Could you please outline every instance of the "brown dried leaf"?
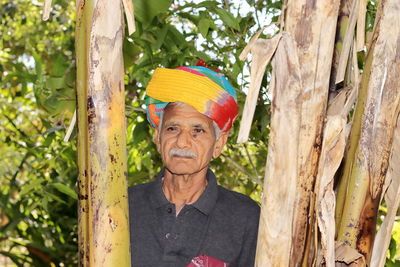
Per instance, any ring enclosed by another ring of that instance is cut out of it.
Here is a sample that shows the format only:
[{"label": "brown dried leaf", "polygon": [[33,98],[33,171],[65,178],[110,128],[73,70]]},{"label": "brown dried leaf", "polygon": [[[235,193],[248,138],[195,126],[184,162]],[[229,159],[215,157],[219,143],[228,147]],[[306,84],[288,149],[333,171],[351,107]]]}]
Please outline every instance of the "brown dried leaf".
[{"label": "brown dried leaf", "polygon": [[340,54],[336,77],[336,84],[337,84],[343,81],[344,79],[345,74],[351,46],[353,43],[355,28],[356,23],[359,12],[359,0],[353,0],[352,6],[350,10],[350,14],[349,21],[347,27],[345,36],[343,42],[342,50]]},{"label": "brown dried leaf", "polygon": [[131,0],[122,0],[125,12],[127,22],[128,26],[128,34],[130,35],[135,32],[136,28],[135,27],[134,10],[133,1]]},{"label": "brown dried leaf", "polygon": [[52,0],[44,0],[43,12],[42,16],[42,20],[44,21],[48,20],[50,14],[51,8]]},{"label": "brown dried leaf", "polygon": [[398,10],[400,10],[400,2],[396,0],[388,0],[385,4],[381,19],[381,24],[379,27],[379,35],[375,47],[368,93],[362,127],[363,129],[360,148],[367,161],[369,174],[372,180],[370,188],[372,197],[376,198],[382,189],[388,165],[392,144],[393,134],[400,108],[400,70],[400,16],[398,16]]},{"label": "brown dried leaf", "polygon": [[250,85],[243,112],[238,136],[237,142],[242,143],[246,142],[248,138],[253,118],[259,92],[261,85],[262,79],[267,65],[271,59],[272,55],[274,54],[282,35],[279,34],[271,39],[261,39],[255,40],[250,48],[252,53],[251,74],[251,78]]},{"label": "brown dried leaf", "polygon": [[361,51],[364,49],[365,45],[365,22],[367,7],[367,0],[360,0],[358,12],[357,24],[356,41],[356,51]]},{"label": "brown dried leaf", "polygon": [[74,128],[76,121],[76,108],[71,119],[71,121],[66,133],[66,134],[63,140],[64,142],[68,142],[69,139],[72,133],[72,131]]},{"label": "brown dried leaf", "polygon": [[309,225],[310,220],[314,219],[310,212],[310,203],[317,173],[319,156],[322,143],[322,134],[328,99],[328,91],[337,20],[340,2],[336,0],[320,1],[290,0],[288,2],[285,26],[286,31],[290,32],[296,41],[298,58],[301,69],[302,88],[301,109],[301,121],[299,137],[301,141],[298,150],[298,175],[293,225],[293,244],[291,254],[291,266],[296,266],[301,264],[306,243],[311,240],[306,235],[314,226]]},{"label": "brown dried leaf", "polygon": [[325,127],[324,138],[319,165],[319,170],[317,178],[319,186],[316,204],[318,225],[321,235],[321,244],[325,261],[327,267],[333,267],[335,263],[334,250],[335,226],[335,220],[334,216],[335,210],[335,194],[333,188],[334,180],[334,176],[340,164],[343,157],[345,146],[345,132],[346,120],[345,116],[336,115],[338,116],[329,116]]},{"label": "brown dried leaf", "polygon": [[347,134],[346,121],[347,116],[350,111],[355,99],[357,88],[350,87],[341,91],[334,99],[328,109],[327,114],[327,120],[325,125],[323,142],[322,146],[316,185],[316,192],[317,196],[316,205],[316,210],[318,225],[321,235],[321,239],[322,253],[324,257],[326,266],[334,266],[335,262],[334,250],[335,224],[334,216],[336,200],[333,188],[334,180],[334,176],[342,160],[346,145]]},{"label": "brown dried leaf", "polygon": [[343,263],[347,265],[345,266],[355,266],[359,267],[366,266],[366,264],[364,256],[357,251],[356,249],[349,246],[344,243],[336,242],[335,245],[336,265],[337,266],[341,266],[340,263]]},{"label": "brown dried leaf", "polygon": [[259,37],[264,30],[266,28],[261,28],[257,33],[253,35],[249,42],[245,47],[241,53],[239,57],[240,60],[244,61],[249,53],[250,53],[251,49],[253,46],[255,41],[257,41]]},{"label": "brown dried leaf", "polygon": [[371,259],[371,266],[382,267],[385,265],[386,257],[386,252],[390,243],[393,225],[396,218],[396,212],[400,205],[400,135],[400,115],[397,120],[397,125],[395,131],[390,161],[385,183],[388,184],[385,196],[385,200],[388,208],[385,218],[375,238]]},{"label": "brown dried leaf", "polygon": [[272,105],[271,127],[263,195],[262,200],[260,224],[256,260],[256,266],[262,267],[267,266],[289,266],[292,240],[292,223],[296,190],[297,175],[298,171],[297,164],[301,107],[301,94],[302,84],[299,64],[294,40],[287,34],[283,34],[276,51],[272,62],[273,68],[274,85],[271,89],[273,94]]}]

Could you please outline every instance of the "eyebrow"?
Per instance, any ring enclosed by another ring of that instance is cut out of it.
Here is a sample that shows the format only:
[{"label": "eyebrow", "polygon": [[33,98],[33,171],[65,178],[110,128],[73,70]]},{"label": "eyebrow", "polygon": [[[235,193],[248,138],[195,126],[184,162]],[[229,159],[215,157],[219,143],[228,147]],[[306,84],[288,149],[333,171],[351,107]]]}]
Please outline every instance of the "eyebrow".
[{"label": "eyebrow", "polygon": [[[207,127],[207,126],[201,123],[193,123],[195,124],[191,124],[190,126],[196,128],[201,128],[206,129]],[[164,125],[165,127],[172,126],[180,126],[181,124],[177,122],[173,121],[169,122],[168,122]]]},{"label": "eyebrow", "polygon": [[202,129],[206,128],[208,127],[206,127],[202,124],[198,123],[199,124],[192,124],[191,126],[195,128],[204,128]]},{"label": "eyebrow", "polygon": [[163,126],[179,126],[180,124],[176,122],[171,121],[173,122],[168,122]]}]

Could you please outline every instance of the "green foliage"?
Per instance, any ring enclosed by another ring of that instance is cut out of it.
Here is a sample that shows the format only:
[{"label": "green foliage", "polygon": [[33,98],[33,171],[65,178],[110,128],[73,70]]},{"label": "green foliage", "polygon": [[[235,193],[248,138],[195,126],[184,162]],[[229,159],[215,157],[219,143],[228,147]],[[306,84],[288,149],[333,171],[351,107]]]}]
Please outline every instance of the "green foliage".
[{"label": "green foliage", "polygon": [[167,11],[171,4],[171,1],[167,0],[133,0],[135,10],[135,18],[142,23],[142,24],[147,25],[151,24],[152,20],[159,14]]},{"label": "green foliage", "polygon": [[0,0],[0,31],[2,35],[0,46],[0,147],[1,154],[0,183],[0,254],[9,257],[17,266],[48,266],[52,263],[58,266],[62,263],[66,266],[75,266],[77,261],[77,224],[76,213],[77,207],[75,185],[77,174],[75,160],[75,144],[62,142],[67,124],[72,114],[75,103],[75,71],[73,55],[74,41],[73,37],[74,19],[74,5],[68,1],[56,1],[49,21],[44,24],[41,20],[41,3],[21,0],[15,1]]}]

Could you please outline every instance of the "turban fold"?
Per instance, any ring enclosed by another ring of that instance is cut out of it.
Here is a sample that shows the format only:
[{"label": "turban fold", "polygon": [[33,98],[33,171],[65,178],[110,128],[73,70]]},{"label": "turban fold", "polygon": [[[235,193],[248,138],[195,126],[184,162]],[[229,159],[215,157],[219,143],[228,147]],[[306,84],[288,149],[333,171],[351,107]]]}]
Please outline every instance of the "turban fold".
[{"label": "turban fold", "polygon": [[214,121],[222,131],[227,132],[232,126],[232,124],[238,114],[238,106],[235,91],[228,81],[223,75],[205,67],[197,66],[191,67],[179,67],[175,69],[159,68],[156,69],[146,89],[146,95],[147,117],[150,123],[153,127],[157,127],[165,107],[172,102],[182,102],[191,106]]}]

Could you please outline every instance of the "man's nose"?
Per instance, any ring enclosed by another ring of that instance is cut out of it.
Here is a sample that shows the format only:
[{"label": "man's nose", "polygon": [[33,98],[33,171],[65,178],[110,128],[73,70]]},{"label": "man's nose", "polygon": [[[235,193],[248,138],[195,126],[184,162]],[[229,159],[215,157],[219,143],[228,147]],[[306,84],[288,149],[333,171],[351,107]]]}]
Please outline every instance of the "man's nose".
[{"label": "man's nose", "polygon": [[184,148],[189,146],[190,145],[190,141],[191,137],[190,132],[185,130],[183,130],[178,134],[177,139],[177,146],[180,148]]}]

